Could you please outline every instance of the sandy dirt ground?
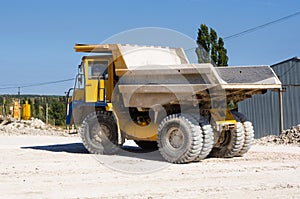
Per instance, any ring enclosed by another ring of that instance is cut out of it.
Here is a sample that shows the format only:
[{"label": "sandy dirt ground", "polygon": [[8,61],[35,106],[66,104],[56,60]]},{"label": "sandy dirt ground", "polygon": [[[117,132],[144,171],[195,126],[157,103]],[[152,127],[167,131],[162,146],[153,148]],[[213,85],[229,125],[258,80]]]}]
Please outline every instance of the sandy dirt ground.
[{"label": "sandy dirt ground", "polygon": [[150,199],[155,198],[300,198],[300,147],[296,146],[270,145],[254,145],[244,157],[225,159],[210,158],[197,163],[184,164],[180,165],[166,163],[157,152],[147,153],[135,147],[131,147],[129,141],[126,148],[117,155],[107,156],[97,156],[88,154],[81,143],[79,138],[75,137],[45,136],[2,136],[0,138],[0,198],[146,198]]}]

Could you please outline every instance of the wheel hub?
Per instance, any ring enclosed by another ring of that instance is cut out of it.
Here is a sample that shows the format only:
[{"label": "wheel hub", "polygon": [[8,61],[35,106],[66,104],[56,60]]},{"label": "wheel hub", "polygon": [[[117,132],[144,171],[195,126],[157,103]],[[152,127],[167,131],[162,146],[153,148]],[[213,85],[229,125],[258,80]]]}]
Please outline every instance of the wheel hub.
[{"label": "wheel hub", "polygon": [[220,134],[220,136],[216,145],[215,146],[215,147],[219,147],[228,145],[229,141],[230,143],[231,135],[231,131],[229,130],[223,130]]},{"label": "wheel hub", "polygon": [[182,131],[178,128],[177,127],[173,127],[169,129],[167,133],[167,144],[173,148],[177,148],[176,149],[180,148],[183,144],[184,140],[184,136]]},{"label": "wheel hub", "polygon": [[103,142],[104,140],[109,138],[109,134],[110,130],[106,125],[101,124],[100,126],[100,124],[96,126],[92,129],[91,133],[92,135],[92,139],[96,141],[97,142]]}]

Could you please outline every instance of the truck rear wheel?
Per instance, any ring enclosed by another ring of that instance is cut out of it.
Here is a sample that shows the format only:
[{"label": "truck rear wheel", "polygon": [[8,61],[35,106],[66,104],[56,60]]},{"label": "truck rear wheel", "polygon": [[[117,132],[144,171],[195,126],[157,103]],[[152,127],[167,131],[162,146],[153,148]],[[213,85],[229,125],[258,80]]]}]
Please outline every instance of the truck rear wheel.
[{"label": "truck rear wheel", "polygon": [[202,160],[208,156],[212,149],[214,144],[214,135],[213,130],[211,126],[207,120],[203,117],[201,115],[199,123],[201,127],[202,133],[203,145],[201,149],[200,153],[198,157],[198,160]]},{"label": "truck rear wheel", "polygon": [[87,115],[83,122],[80,130],[80,134],[83,144],[87,150],[91,153],[96,154],[112,154],[118,151],[120,147],[118,144],[118,128],[116,122],[114,118],[110,112],[101,111],[97,111]]},{"label": "truck rear wheel", "polygon": [[237,122],[234,129],[229,130],[221,132],[221,135],[218,141],[217,145],[215,145],[211,152],[211,156],[221,158],[228,158],[236,156],[238,156],[244,144],[244,128],[241,122]]},{"label": "truck rear wheel", "polygon": [[158,146],[156,141],[141,141],[135,140],[135,143],[141,148],[147,150],[152,150],[154,151],[158,149]]},{"label": "truck rear wheel", "polygon": [[241,156],[248,152],[248,151],[251,147],[254,137],[254,132],[252,123],[248,120],[246,116],[241,113],[237,112],[232,112],[242,123],[244,127],[244,131],[245,133],[244,138],[244,142],[243,146],[238,155],[239,156]]},{"label": "truck rear wheel", "polygon": [[178,114],[174,114],[166,117],[161,123],[158,129],[158,147],[161,154],[166,160],[172,163],[185,163],[190,162],[196,159],[200,152],[203,146],[202,139],[201,129],[197,120],[192,117],[184,115]]}]

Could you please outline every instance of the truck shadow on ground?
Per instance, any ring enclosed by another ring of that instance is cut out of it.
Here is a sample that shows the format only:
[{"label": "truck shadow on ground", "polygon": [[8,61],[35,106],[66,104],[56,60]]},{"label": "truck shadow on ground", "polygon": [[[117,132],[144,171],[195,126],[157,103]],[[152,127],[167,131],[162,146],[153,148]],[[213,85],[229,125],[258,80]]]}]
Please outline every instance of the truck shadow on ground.
[{"label": "truck shadow on ground", "polygon": [[[135,146],[131,146],[123,145],[121,150],[115,154],[115,156],[126,157],[148,160],[159,161],[165,161],[161,155],[160,154],[158,150],[153,151],[149,150],[145,150]],[[62,152],[78,154],[90,154],[86,149],[82,143],[68,143],[66,144],[61,144],[47,145],[35,146],[31,146],[19,147],[22,149],[27,149],[40,150],[54,152]],[[110,156],[108,155],[101,155],[104,156]]]},{"label": "truck shadow on ground", "polygon": [[87,154],[89,153],[85,148],[82,143],[70,143],[66,144],[61,144],[47,145],[35,146],[31,146],[21,147],[21,149],[28,149],[41,150],[53,152],[63,152],[72,153]]}]

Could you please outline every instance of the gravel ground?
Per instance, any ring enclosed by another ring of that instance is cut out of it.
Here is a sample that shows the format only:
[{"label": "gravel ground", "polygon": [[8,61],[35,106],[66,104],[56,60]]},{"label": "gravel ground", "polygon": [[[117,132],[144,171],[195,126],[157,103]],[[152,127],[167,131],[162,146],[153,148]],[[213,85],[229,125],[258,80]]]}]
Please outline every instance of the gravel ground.
[{"label": "gravel ground", "polygon": [[300,125],[296,125],[298,126],[294,126],[289,129],[282,131],[280,135],[279,136],[271,135],[255,140],[255,143],[262,144],[260,145],[273,144],[278,144],[289,145],[293,145],[300,146]]},{"label": "gravel ground", "polygon": [[19,121],[13,120],[14,121],[6,120],[2,120],[0,124],[0,135],[9,135],[7,136],[13,135],[11,136],[20,135],[25,135],[52,136],[74,136],[74,134],[70,134],[64,129],[63,128],[49,125],[46,125],[42,120],[34,118],[30,119],[32,120],[23,120]]},{"label": "gravel ground", "polygon": [[255,198],[299,198],[300,190],[300,147],[291,145],[263,145],[255,144],[244,157],[226,159],[208,158],[199,163],[181,164],[169,164],[164,161],[158,152],[148,153],[135,147],[132,142],[127,142],[123,151],[116,155],[106,156],[97,156],[87,153],[78,137],[48,136],[18,135],[0,135],[0,152],[1,156],[0,167],[0,192],[1,198],[150,198]]},{"label": "gravel ground", "polygon": [[29,121],[20,121],[0,124],[0,151],[1,155],[0,170],[0,192],[1,198],[150,198],[274,198],[299,198],[300,190],[300,152],[299,137],[300,125],[284,131],[280,136],[268,136],[257,140],[248,153],[243,157],[225,159],[211,158],[206,159],[199,163],[182,164],[180,165],[167,163],[160,155],[158,151],[151,152],[142,150],[131,141],[127,141],[119,153],[111,156],[89,154],[83,146],[78,135],[69,135],[64,129],[46,125],[41,120],[33,119]]}]

